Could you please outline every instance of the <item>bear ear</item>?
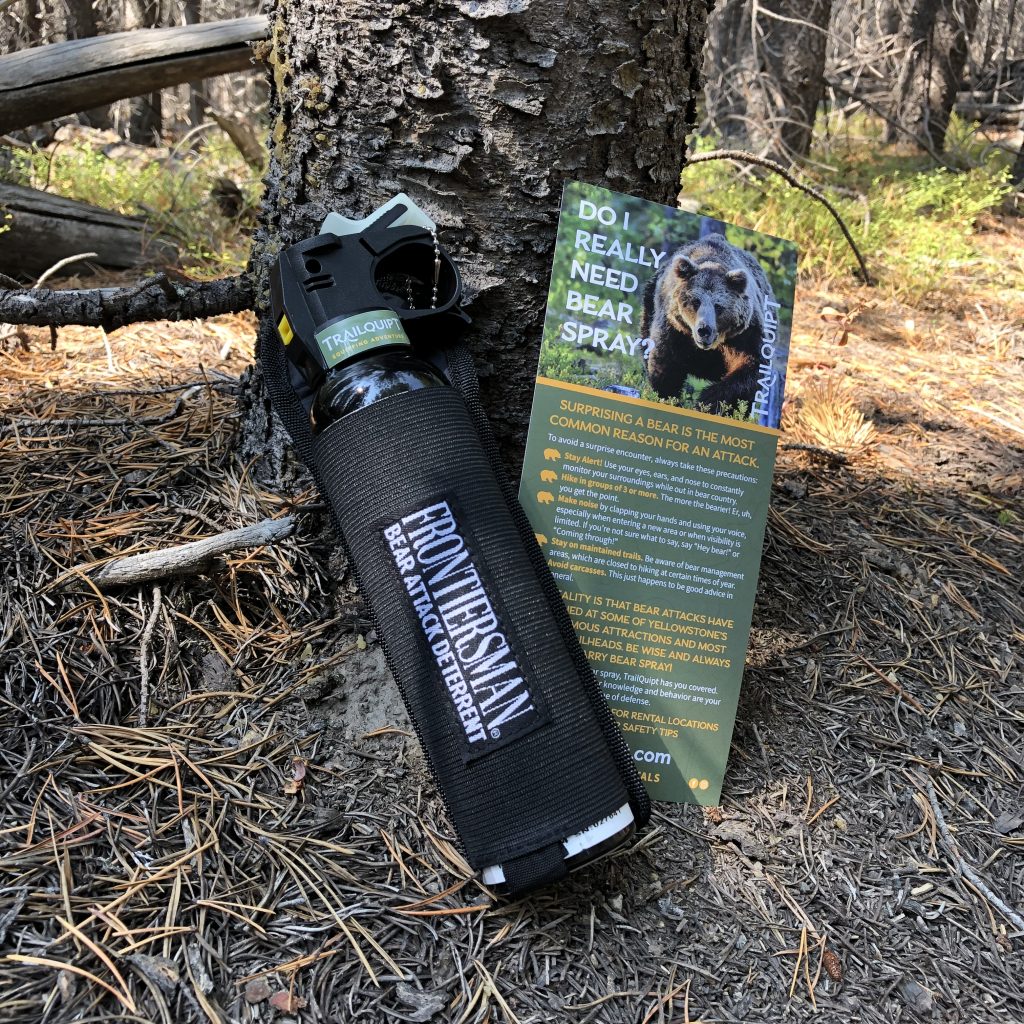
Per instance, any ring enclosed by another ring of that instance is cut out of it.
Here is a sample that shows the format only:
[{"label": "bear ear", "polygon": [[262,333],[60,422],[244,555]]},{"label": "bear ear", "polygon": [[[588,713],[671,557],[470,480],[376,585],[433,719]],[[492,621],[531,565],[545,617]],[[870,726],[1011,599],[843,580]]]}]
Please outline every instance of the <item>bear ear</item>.
[{"label": "bear ear", "polygon": [[696,274],[698,267],[689,258],[684,255],[680,255],[676,262],[675,270],[677,275],[686,280]]},{"label": "bear ear", "polygon": [[747,273],[741,269],[736,269],[727,273],[725,279],[728,287],[738,292],[746,290],[748,282]]}]

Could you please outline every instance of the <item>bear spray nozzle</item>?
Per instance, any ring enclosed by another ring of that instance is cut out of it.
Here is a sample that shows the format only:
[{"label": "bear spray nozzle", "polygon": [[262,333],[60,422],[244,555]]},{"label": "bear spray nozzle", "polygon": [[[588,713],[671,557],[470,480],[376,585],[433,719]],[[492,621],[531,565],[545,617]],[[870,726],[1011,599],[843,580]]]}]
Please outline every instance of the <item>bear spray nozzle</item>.
[{"label": "bear spray nozzle", "polygon": [[354,220],[333,212],[326,217],[319,235],[294,244],[281,252],[271,272],[271,299],[275,322],[291,362],[299,369],[307,386],[315,387],[327,370],[359,351],[359,338],[372,330],[399,345],[422,339],[446,326],[461,330],[470,320],[461,309],[462,283],[457,267],[438,242],[434,222],[406,196],[400,193],[363,220]]}]

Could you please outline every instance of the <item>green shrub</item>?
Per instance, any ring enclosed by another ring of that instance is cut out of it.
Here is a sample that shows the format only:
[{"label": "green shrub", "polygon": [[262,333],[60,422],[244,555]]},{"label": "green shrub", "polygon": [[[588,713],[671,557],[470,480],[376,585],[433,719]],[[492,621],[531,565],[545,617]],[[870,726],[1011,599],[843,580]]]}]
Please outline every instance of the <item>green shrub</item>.
[{"label": "green shrub", "polygon": [[[880,284],[912,299],[944,284],[951,269],[981,257],[972,237],[979,214],[998,206],[1009,192],[1008,172],[1002,161],[992,159],[961,172],[928,165],[928,159],[873,142],[830,153],[821,179],[811,181],[837,207]],[[827,276],[847,275],[855,271],[856,261],[832,216],[822,205],[791,186],[775,173],[744,174],[727,160],[692,165],[680,176],[684,194],[698,199],[702,213],[795,241],[800,249],[801,270]]]},{"label": "green shrub", "polygon": [[178,153],[172,146],[169,155],[155,157],[141,147],[124,156],[110,156],[87,142],[59,143],[48,151],[16,151],[6,175],[11,181],[126,214],[145,217],[154,232],[177,240],[192,270],[220,274],[244,267],[250,245],[238,223],[222,216],[209,192],[219,177],[229,178],[240,186],[248,207],[256,206],[262,186],[226,137],[214,131],[198,147]]}]

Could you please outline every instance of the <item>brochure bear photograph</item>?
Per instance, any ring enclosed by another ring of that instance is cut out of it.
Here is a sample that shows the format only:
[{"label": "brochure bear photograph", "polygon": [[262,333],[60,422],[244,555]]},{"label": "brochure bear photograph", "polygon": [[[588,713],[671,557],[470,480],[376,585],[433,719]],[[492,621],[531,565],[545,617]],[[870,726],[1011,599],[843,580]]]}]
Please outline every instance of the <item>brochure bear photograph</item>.
[{"label": "brochure bear photograph", "polygon": [[682,245],[671,253],[656,276],[648,282],[643,301],[642,333],[653,342],[647,350],[646,369],[650,386],[663,399],[685,398],[688,376],[709,381],[698,396],[699,406],[714,414],[727,415],[742,401],[750,407],[757,389],[766,302],[776,302],[764,269],[753,255],[727,241],[723,235],[712,234]]}]

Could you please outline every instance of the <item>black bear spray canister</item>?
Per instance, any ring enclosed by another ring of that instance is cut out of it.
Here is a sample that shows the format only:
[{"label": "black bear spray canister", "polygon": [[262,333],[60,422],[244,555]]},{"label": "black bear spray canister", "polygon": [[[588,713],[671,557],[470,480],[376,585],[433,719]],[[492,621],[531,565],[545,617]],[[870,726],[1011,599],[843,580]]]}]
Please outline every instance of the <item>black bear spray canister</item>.
[{"label": "black bear spray canister", "polygon": [[513,896],[548,883],[622,843],[650,814],[646,793],[591,670],[510,481],[500,468],[467,350],[456,342],[467,324],[458,269],[438,242],[435,224],[403,194],[360,222],[331,213],[319,235],[283,249],[270,276],[275,333],[261,336],[260,357],[275,406],[332,508],[361,590],[370,608],[385,653],[469,862],[486,883]]}]

